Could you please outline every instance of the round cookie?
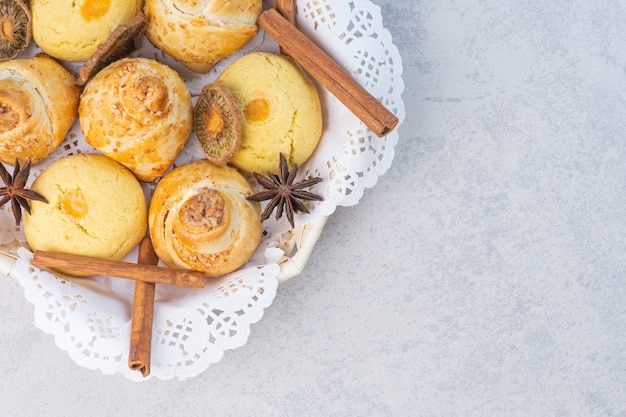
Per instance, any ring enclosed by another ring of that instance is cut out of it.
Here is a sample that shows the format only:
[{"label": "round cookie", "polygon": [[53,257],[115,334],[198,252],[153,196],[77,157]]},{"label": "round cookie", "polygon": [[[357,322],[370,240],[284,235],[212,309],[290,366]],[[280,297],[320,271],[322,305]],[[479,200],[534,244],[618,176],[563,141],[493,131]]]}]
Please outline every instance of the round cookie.
[{"label": "round cookie", "polygon": [[69,61],[85,61],[95,52],[99,44],[105,41],[117,26],[129,22],[142,10],[143,0],[30,0],[32,19],[32,35],[37,44],[43,51],[56,58]]},{"label": "round cookie", "polygon": [[0,62],[0,105],[2,120],[0,124],[0,161],[10,165],[15,163],[16,158],[23,162],[29,157],[33,165],[43,160],[62,143],[75,120],[78,116],[79,88],[75,85],[73,76],[57,61],[42,52],[31,58],[23,58]]},{"label": "round cookie", "polygon": [[319,142],[323,128],[320,98],[316,87],[302,70],[292,59],[282,55],[263,52],[255,52],[243,56],[232,63],[220,74],[216,81],[229,89],[243,113],[241,148],[230,160],[231,164],[243,170],[263,174],[270,172],[277,173],[279,165],[279,154],[283,153],[290,166],[303,164],[311,155]]},{"label": "round cookie", "polygon": [[256,249],[262,237],[263,230],[260,204],[246,199],[254,193],[245,177],[234,168],[228,166],[218,167],[204,158],[177,167],[168,173],[158,182],[153,194],[149,209],[149,228],[154,249],[159,258],[168,266],[203,271],[209,276],[217,276],[234,271],[248,261]]},{"label": "round cookie", "polygon": [[129,170],[106,156],[93,154],[78,154],[61,158],[42,171],[30,187],[48,200],[48,204],[36,201],[31,201],[31,214],[24,217],[24,232],[31,250],[43,250],[118,260],[123,259],[141,240],[147,231],[147,206],[141,185]]},{"label": "round cookie", "polygon": [[78,110],[80,127],[86,142],[99,151],[130,169],[140,181],[150,182],[155,180],[166,172],[184,146],[193,128],[193,105],[189,90],[177,72],[168,66],[153,59],[137,57],[118,59],[100,71],[88,82],[81,95]]},{"label": "round cookie", "polygon": [[209,0],[198,1],[182,0],[145,0],[144,12],[148,20],[145,34],[152,44],[177,60],[193,71],[206,74],[223,58],[234,53],[255,36],[258,30],[257,19],[262,11],[262,0],[219,1]]}]

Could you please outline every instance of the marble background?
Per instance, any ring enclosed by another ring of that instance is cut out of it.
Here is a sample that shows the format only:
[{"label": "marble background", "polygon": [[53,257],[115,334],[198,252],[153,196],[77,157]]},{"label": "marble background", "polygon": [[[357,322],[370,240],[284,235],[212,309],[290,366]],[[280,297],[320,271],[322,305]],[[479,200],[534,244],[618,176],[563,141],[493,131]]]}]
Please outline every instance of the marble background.
[{"label": "marble background", "polygon": [[7,416],[372,416],[626,416],[626,27],[626,6],[622,0],[376,0],[403,59],[407,116],[402,125],[393,166],[374,189],[368,190],[359,205],[338,210],[330,220],[303,274],[281,286],[275,301],[243,347],[226,353],[224,359],[196,378],[185,382],[153,380],[138,384],[78,367],[47,335],[32,327],[32,306],[24,299],[18,282],[0,279],[0,315],[3,319],[0,347],[0,415]]}]

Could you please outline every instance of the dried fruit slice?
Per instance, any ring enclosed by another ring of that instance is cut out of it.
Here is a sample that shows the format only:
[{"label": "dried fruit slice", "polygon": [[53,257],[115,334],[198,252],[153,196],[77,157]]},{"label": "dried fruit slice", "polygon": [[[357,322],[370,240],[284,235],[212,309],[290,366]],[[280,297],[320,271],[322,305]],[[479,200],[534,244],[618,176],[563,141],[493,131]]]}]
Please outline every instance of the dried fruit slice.
[{"label": "dried fruit slice", "polygon": [[194,108],[194,129],[196,138],[199,142],[205,155],[209,161],[218,166],[224,166],[241,147],[241,127],[242,113],[227,87],[219,84],[208,84],[202,90]]},{"label": "dried fruit slice", "polygon": [[32,26],[30,8],[21,0],[5,0],[0,3],[0,62],[14,58],[20,53],[29,45],[31,38],[31,30]]},{"label": "dried fruit slice", "polygon": [[147,23],[147,19],[143,12],[139,12],[132,20],[125,24],[120,25],[114,30],[106,41],[98,46],[96,51],[85,64],[81,67],[79,75],[76,81],[78,85],[83,86],[99,71],[111,63],[127,56],[135,50],[135,40],[142,34],[146,27]]}]

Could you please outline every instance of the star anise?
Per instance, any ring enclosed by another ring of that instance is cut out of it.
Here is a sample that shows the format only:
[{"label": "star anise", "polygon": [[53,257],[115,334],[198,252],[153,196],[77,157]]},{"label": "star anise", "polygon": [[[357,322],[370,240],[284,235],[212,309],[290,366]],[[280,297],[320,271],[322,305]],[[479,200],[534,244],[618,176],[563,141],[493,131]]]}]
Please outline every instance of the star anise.
[{"label": "star anise", "polygon": [[322,181],[322,178],[317,177],[307,179],[295,184],[294,181],[298,172],[298,167],[296,164],[290,172],[284,155],[280,154],[279,174],[268,173],[266,177],[254,172],[253,175],[260,185],[266,189],[248,197],[246,199],[259,202],[270,200],[262,214],[262,220],[266,220],[276,208],[276,219],[280,218],[285,211],[289,222],[294,228],[294,213],[299,212],[309,213],[309,210],[303,202],[303,200],[315,200],[319,201],[323,200],[322,196],[303,190]]},{"label": "star anise", "polygon": [[29,157],[22,169],[16,158],[13,176],[11,176],[4,166],[0,162],[0,175],[6,187],[0,188],[0,207],[11,201],[12,211],[16,222],[16,226],[19,226],[22,217],[22,213],[21,209],[24,208],[30,215],[30,206],[28,200],[36,200],[48,203],[46,199],[36,192],[25,188],[26,183],[30,174],[31,162]]}]

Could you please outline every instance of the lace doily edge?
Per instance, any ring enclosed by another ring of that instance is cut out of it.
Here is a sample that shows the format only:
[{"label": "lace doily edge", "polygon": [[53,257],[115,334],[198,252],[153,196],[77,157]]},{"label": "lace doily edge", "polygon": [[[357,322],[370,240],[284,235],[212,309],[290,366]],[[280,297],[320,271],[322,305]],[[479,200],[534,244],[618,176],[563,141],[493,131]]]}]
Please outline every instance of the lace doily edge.
[{"label": "lace doily edge", "polygon": [[[54,336],[55,345],[61,350],[66,352],[72,361],[81,367],[100,372],[104,375],[110,375],[121,374],[127,379],[137,382],[145,381],[156,378],[162,380],[178,379],[183,380],[195,377],[205,371],[213,364],[219,362],[227,351],[236,349],[246,344],[251,332],[252,325],[257,323],[263,318],[266,309],[271,306],[277,294],[278,284],[277,276],[280,267],[277,263],[263,266],[269,269],[270,276],[263,290],[263,299],[254,304],[250,304],[253,311],[246,311],[245,320],[238,318],[238,335],[226,344],[211,344],[212,354],[202,356],[203,360],[194,363],[190,366],[167,365],[163,367],[153,366],[151,374],[144,378],[138,371],[131,370],[127,365],[127,353],[123,354],[124,360],[113,362],[100,361],[95,362],[75,348],[75,342],[71,340],[70,334],[57,331],[55,327],[61,326],[70,321],[69,316],[64,322],[50,325],[50,319],[46,317],[47,313],[46,309],[47,304],[41,302],[41,296],[33,285],[38,285],[27,282],[28,274],[23,273],[23,268],[32,269],[39,274],[48,274],[56,279],[60,278],[45,271],[41,271],[30,263],[32,252],[24,248],[19,248],[17,256],[10,255],[13,260],[8,278],[15,278],[23,289],[24,298],[33,305],[33,325],[39,330],[46,334]],[[124,352],[129,352],[130,338],[128,344],[124,346]],[[121,326],[130,329],[130,321]]]}]

